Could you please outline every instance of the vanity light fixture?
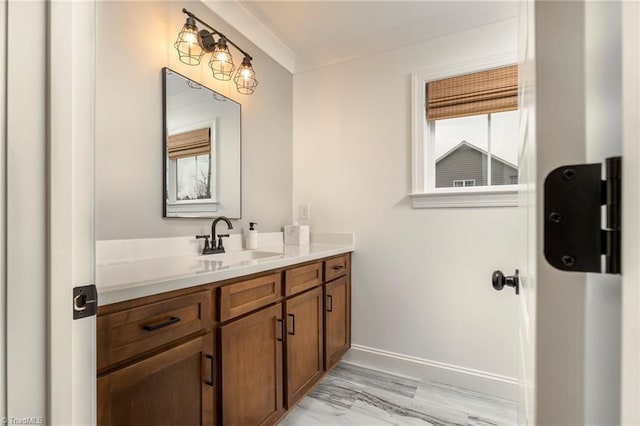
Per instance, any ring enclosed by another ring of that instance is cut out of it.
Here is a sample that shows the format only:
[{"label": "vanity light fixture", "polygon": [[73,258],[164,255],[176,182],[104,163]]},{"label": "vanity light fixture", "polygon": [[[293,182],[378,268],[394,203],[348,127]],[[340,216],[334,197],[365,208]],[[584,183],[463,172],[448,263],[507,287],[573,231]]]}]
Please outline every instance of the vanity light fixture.
[{"label": "vanity light fixture", "polygon": [[[180,61],[188,65],[196,66],[200,64],[202,57],[205,53],[212,53],[208,64],[211,69],[214,78],[225,81],[233,80],[237,87],[238,92],[242,94],[252,94],[258,84],[251,62],[252,57],[224,35],[184,8],[181,11],[187,15],[186,22],[179,34],[174,46],[178,52]],[[232,45],[243,54],[244,58],[240,67],[236,69],[228,44]],[[198,31],[196,21],[208,28]],[[218,36],[217,42],[213,36]]]}]

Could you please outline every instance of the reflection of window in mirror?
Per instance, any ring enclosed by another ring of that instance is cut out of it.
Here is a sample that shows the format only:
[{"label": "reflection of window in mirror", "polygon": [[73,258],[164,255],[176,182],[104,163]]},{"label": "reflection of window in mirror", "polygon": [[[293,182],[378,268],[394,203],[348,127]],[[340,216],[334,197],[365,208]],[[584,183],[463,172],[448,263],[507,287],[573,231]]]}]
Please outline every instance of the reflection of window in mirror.
[{"label": "reflection of window in mirror", "polygon": [[216,159],[216,123],[215,118],[213,122],[205,122],[191,123],[188,128],[170,129],[167,141],[167,195],[167,204],[172,205],[199,203],[216,203],[216,175],[215,171]]},{"label": "reflection of window in mirror", "polygon": [[211,188],[210,183],[211,169],[210,154],[205,154],[176,159],[176,185],[177,201],[192,200],[211,199]]}]

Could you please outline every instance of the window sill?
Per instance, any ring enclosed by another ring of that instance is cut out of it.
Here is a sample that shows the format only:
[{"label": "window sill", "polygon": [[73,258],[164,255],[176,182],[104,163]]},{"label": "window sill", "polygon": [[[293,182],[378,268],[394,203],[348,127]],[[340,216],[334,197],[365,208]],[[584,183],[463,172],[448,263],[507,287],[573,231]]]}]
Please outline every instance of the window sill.
[{"label": "window sill", "polygon": [[464,208],[487,207],[517,207],[518,203],[518,193],[517,189],[510,189],[506,190],[476,191],[459,191],[424,193],[409,193],[413,208]]},{"label": "window sill", "polygon": [[185,200],[170,202],[166,200],[166,210],[165,212],[167,217],[176,217],[177,215],[188,214],[200,215],[203,214],[211,214],[218,211],[218,202],[209,199],[207,200]]}]

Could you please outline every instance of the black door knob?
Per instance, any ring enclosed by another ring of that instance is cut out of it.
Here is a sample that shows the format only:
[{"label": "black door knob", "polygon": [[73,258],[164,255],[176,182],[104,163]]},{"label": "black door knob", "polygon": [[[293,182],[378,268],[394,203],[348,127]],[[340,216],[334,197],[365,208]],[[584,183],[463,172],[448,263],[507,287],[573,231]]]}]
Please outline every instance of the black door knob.
[{"label": "black door knob", "polygon": [[519,293],[519,272],[516,268],[515,274],[512,276],[505,276],[500,270],[492,272],[492,284],[494,289],[498,291],[502,290],[506,284],[506,286],[514,287],[516,295],[520,294]]}]

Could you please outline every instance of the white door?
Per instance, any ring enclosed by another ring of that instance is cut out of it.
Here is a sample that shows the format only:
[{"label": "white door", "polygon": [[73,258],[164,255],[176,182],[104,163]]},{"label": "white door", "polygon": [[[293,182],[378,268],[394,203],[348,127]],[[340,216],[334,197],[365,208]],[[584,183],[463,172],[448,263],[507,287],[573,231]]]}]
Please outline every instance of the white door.
[{"label": "white door", "polygon": [[3,107],[6,105],[6,148],[0,155],[0,169],[7,169],[0,179],[0,236],[5,241],[0,250],[0,270],[6,278],[6,293],[0,291],[0,301],[6,309],[6,360],[2,351],[0,380],[6,380],[0,391],[3,422],[9,424],[29,422],[35,424],[62,425],[92,425],[96,420],[95,363],[95,317],[73,321],[72,288],[94,283],[93,192],[93,109],[94,2],[9,1],[1,4],[2,34],[3,64],[0,80],[8,82],[0,90]]},{"label": "white door", "polygon": [[640,424],[640,245],[640,172],[640,33],[640,5],[636,2],[625,2],[622,7],[623,25],[623,144],[624,174],[625,184],[623,188],[623,215],[622,219],[623,239],[622,339],[621,392],[621,424],[630,425]]},{"label": "white door", "polygon": [[48,74],[49,108],[48,179],[49,183],[48,210],[49,307],[49,364],[48,424],[92,425],[96,423],[96,316],[74,320],[71,307],[73,288],[95,284],[94,237],[94,61],[95,3],[91,1],[79,2],[49,2],[48,46],[49,52]]},{"label": "white door", "polygon": [[544,256],[544,180],[551,171],[564,165],[604,162],[605,158],[622,154],[621,21],[621,4],[612,2],[525,1],[520,14],[522,78],[521,182],[520,239],[522,287],[520,329],[521,345],[520,424],[617,424],[620,420],[620,338],[621,276],[561,271],[550,266]]}]

